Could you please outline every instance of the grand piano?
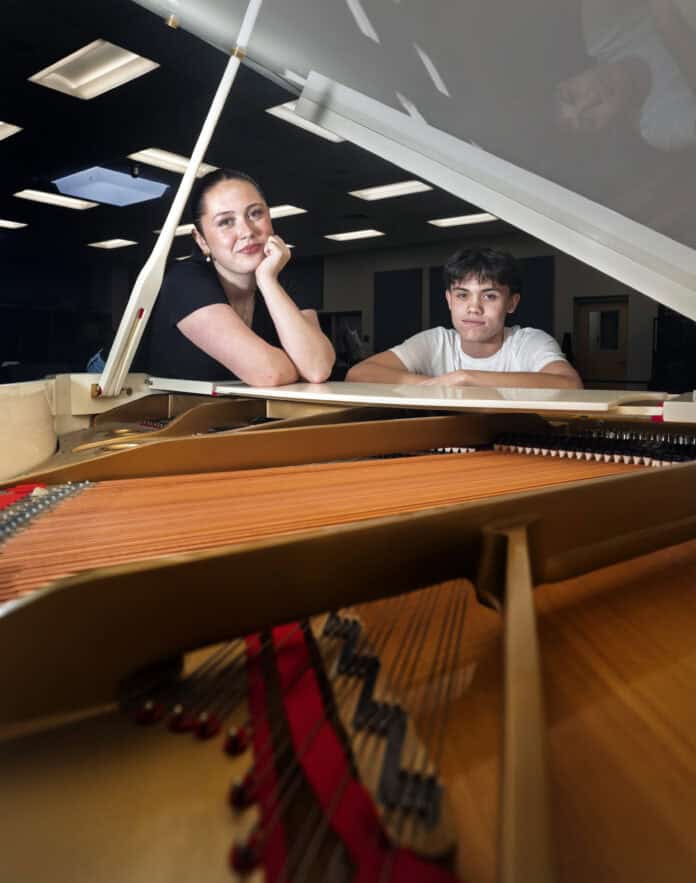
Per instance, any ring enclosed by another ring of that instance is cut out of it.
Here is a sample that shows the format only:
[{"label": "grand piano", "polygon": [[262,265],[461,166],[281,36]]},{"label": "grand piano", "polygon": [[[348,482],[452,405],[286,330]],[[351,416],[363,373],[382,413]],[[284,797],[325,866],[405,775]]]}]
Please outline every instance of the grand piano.
[{"label": "grand piano", "polygon": [[[258,390],[128,374],[129,363],[158,288],[155,258],[131,297],[103,377],[76,376],[0,390],[16,421],[5,442],[8,457],[0,643],[2,778],[11,797],[0,837],[9,879],[298,879],[567,881],[693,879],[696,757],[691,679],[696,563],[693,448],[694,394],[539,390],[413,389],[333,383]],[[142,1],[141,5],[299,92],[295,112],[531,233],[690,318],[696,318],[696,229],[693,222],[692,70],[683,52],[696,27],[689,3],[590,2],[446,3],[274,0],[247,5],[236,0]],[[236,719],[214,654],[222,652],[224,676],[246,672],[248,708],[231,741],[252,741],[232,771],[154,726],[137,728],[115,704],[147,724],[161,704],[177,728],[180,689],[210,689],[203,714]],[[300,633],[330,687],[326,717],[347,747],[338,786],[327,799],[309,746],[323,723],[303,732],[285,659]],[[257,498],[296,513],[271,530],[272,517],[258,509],[258,526],[197,545],[186,535],[202,511],[182,490],[206,477],[249,500],[240,520],[252,517]],[[625,89],[638,104],[604,131],[593,111],[607,93],[573,106],[582,55],[591,70],[635,71],[626,58],[642,62]],[[168,546],[129,546],[128,521],[108,501],[120,495],[135,525],[137,502],[157,486],[184,521]],[[383,658],[379,701],[399,709],[373,730],[357,723],[367,662],[336,662],[336,643],[357,627],[369,658]],[[248,802],[237,788],[232,820],[220,810],[215,782],[269,766],[270,721],[292,738],[274,753],[276,784]],[[404,708],[408,718],[400,759],[425,756],[397,798],[383,790],[394,758],[390,738]],[[378,809],[351,803],[345,813],[374,815],[369,833],[337,822],[347,787],[348,769]],[[182,430],[163,434],[127,430],[148,400]],[[19,571],[57,554],[71,533],[85,534],[72,557],[15,585]],[[359,486],[363,506],[305,521],[322,496],[352,495]],[[186,679],[172,662],[160,666],[164,686],[133,686],[134,672],[183,656]],[[60,527],[61,510],[88,498],[104,500],[68,527]],[[260,670],[283,710],[258,712]],[[652,65],[655,41],[676,65],[670,80]],[[85,430],[66,455],[50,458],[57,437]],[[184,395],[217,412],[190,420]],[[443,494],[422,499],[418,487],[439,481]],[[201,425],[245,424],[201,437]],[[295,422],[274,427],[248,421],[275,416]],[[380,845],[364,856],[355,841],[363,837]],[[279,815],[285,822],[286,850],[276,842]],[[16,444],[21,424],[37,445]],[[232,650],[198,650],[233,638]],[[571,104],[582,122],[560,122]],[[303,784],[285,786],[299,764]],[[278,672],[268,674],[268,644]],[[656,101],[663,135],[655,136]],[[532,478],[538,462],[553,468]],[[223,858],[233,841],[231,870]]]}]

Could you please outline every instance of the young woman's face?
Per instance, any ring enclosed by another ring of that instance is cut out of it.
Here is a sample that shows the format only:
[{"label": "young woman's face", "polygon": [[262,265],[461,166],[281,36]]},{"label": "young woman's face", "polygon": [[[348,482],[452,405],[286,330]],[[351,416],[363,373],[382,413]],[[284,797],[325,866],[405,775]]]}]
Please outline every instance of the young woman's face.
[{"label": "young woman's face", "polygon": [[235,274],[246,275],[253,273],[264,258],[264,246],[273,229],[268,207],[256,188],[249,182],[242,180],[224,180],[208,190],[204,198],[204,212],[200,220],[203,236],[194,229],[194,238],[203,252],[210,255],[219,271]]}]

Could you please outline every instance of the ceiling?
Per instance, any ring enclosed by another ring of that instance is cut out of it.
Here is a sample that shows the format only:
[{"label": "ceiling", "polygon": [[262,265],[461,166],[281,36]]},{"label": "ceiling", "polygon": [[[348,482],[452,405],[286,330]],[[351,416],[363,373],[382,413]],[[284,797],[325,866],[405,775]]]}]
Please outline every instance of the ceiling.
[{"label": "ceiling", "polygon": [[[90,261],[130,262],[147,254],[156,240],[153,231],[161,226],[181,176],[141,164],[140,174],[171,185],[162,198],[128,207],[106,206],[80,211],[32,203],[12,195],[22,188],[53,190],[52,179],[97,165],[131,173],[130,153],[153,146],[189,156],[226,62],[226,56],[184,32],[167,27],[163,21],[128,0],[72,0],[68,3],[4,0],[0,76],[3,87],[0,120],[23,127],[21,132],[0,142],[0,218],[26,222],[28,227],[15,231],[0,230],[0,254],[6,259],[55,255]],[[244,170],[260,182],[271,205],[289,203],[307,208],[307,214],[276,221],[276,231],[295,246],[298,257],[431,243],[481,234],[482,227],[439,229],[425,223],[430,218],[467,213],[478,209],[440,190],[369,203],[347,195],[350,190],[407,179],[402,170],[350,144],[326,141],[265,113],[265,109],[293,98],[283,87],[242,66],[205,158],[210,163]],[[30,76],[99,37],[158,62],[160,68],[87,102],[29,82]],[[387,235],[378,239],[338,244],[323,238],[324,234],[374,226]],[[100,253],[85,243],[116,237],[136,240],[140,247]],[[188,237],[177,237],[171,253],[182,256],[191,250]],[[511,228],[499,221],[486,225],[486,234]]]}]

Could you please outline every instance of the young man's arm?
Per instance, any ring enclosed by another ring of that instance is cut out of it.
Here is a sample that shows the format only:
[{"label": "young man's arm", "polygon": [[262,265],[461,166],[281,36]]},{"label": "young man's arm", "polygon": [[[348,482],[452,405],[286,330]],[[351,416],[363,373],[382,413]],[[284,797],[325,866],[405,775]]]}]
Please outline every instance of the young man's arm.
[{"label": "young man's arm", "polygon": [[[656,25],[667,47],[670,51],[692,90],[696,93],[696,32],[693,23],[696,19],[695,15],[689,22],[675,0],[648,0],[648,4]],[[686,1],[684,5],[688,7]]]},{"label": "young man's arm", "polygon": [[347,372],[346,380],[353,382],[371,382],[397,384],[419,384],[424,381],[432,379],[424,375],[409,372],[403,362],[390,349],[376,354],[355,365]]},{"label": "young man's arm", "polygon": [[532,388],[583,388],[582,380],[572,366],[563,359],[548,364],[537,372],[502,372],[461,370],[430,378],[421,378],[419,382],[424,386],[478,386]]}]

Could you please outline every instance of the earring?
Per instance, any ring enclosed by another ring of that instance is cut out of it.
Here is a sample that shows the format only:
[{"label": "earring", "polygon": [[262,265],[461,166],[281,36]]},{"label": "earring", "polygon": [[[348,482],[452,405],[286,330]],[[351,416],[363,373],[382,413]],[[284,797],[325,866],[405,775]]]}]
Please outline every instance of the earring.
[{"label": "earring", "polygon": [[207,263],[210,263],[211,261],[211,255],[210,253],[206,253],[206,255],[205,259]]}]

